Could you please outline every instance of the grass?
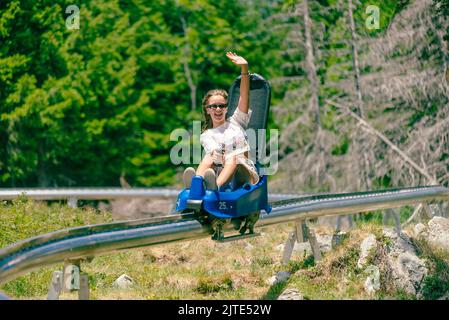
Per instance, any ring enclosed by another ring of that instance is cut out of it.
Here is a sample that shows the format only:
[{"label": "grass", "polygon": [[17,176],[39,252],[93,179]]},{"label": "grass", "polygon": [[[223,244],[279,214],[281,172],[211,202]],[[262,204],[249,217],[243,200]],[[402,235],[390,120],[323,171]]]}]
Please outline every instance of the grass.
[{"label": "grass", "polygon": [[445,296],[447,297],[449,293],[449,253],[433,246],[423,239],[415,240],[415,242],[418,249],[418,253],[420,257],[426,259],[427,263],[427,267],[430,271],[427,276],[423,280],[423,289],[422,291],[423,299],[429,300],[433,300],[441,298]]},{"label": "grass", "polygon": [[349,233],[349,234],[338,247],[324,255],[321,261],[313,263],[311,258],[304,260],[294,277],[292,277],[289,287],[296,288],[303,294],[305,299],[317,299],[321,300],[334,299],[364,299],[369,298],[366,294],[363,288],[363,283],[364,279],[363,274],[357,272],[356,266],[360,254],[359,249],[360,244],[366,234],[376,227],[366,225],[359,229]]},{"label": "grass", "polygon": [[[378,242],[378,250],[374,250],[368,261],[379,266],[382,280],[382,256],[391,244],[391,240],[383,235],[381,226],[377,222],[359,221],[358,228],[351,231],[337,248],[323,255],[323,259],[317,263],[312,256],[296,252],[287,266],[281,265],[282,251],[278,249],[285,241],[294,225],[288,224],[261,228],[262,236],[228,243],[218,243],[208,239],[204,239],[136,249],[95,257],[91,263],[82,263],[81,270],[89,275],[89,280],[91,299],[275,299],[287,288],[297,288],[306,299],[417,299],[384,284],[375,296],[369,296],[364,289],[365,273],[356,268],[360,253],[360,243],[370,233],[374,234]],[[0,247],[4,246],[22,239],[64,228],[112,221],[110,214],[90,209],[74,209],[58,204],[47,205],[22,199],[9,203],[1,203],[0,208]],[[421,241],[417,243],[420,256],[428,261],[429,274],[424,280],[423,299],[437,299],[449,293],[449,259],[447,254],[430,247],[426,242]],[[9,295],[21,299],[45,299],[53,271],[62,270],[62,263],[48,268],[44,268],[16,279],[4,285],[0,289]],[[113,286],[114,280],[125,273],[134,279],[134,286],[128,289],[118,289]],[[285,282],[270,286],[266,281],[279,271],[288,271],[293,275]],[[329,234],[332,230],[321,225],[316,232]],[[62,299],[76,299],[75,293],[63,293]],[[392,282],[383,277],[383,283]]]},{"label": "grass", "polygon": [[[278,245],[284,243],[293,225],[284,225],[261,229],[263,236],[229,243],[217,243],[209,239],[182,242],[159,246],[135,249],[96,257],[92,262],[81,264],[82,271],[89,275],[91,299],[261,299],[271,288],[266,282],[279,268],[282,252],[277,249]],[[11,203],[1,203],[0,208],[0,247],[34,236],[65,228],[96,223],[111,222],[112,218],[110,214],[90,209],[73,209],[61,204],[47,205],[22,198]],[[48,268],[44,268],[13,280],[4,285],[0,289],[10,296],[21,299],[45,299],[53,271],[62,270],[63,265],[59,264]],[[113,287],[114,280],[125,273],[134,279],[135,284],[131,289],[121,290]],[[60,298],[71,299],[76,298],[75,294],[65,293]]]},{"label": "grass", "polygon": [[[107,213],[97,211],[93,209],[74,209],[57,203],[50,206],[42,203],[30,201],[23,197],[12,202],[4,201],[0,203],[0,249],[17,241],[53,231],[66,228],[84,225],[108,222],[112,221],[111,215]],[[21,277],[2,286],[1,289],[12,296],[20,298],[35,298],[46,294],[53,271],[62,270],[62,265],[57,265]]]}]

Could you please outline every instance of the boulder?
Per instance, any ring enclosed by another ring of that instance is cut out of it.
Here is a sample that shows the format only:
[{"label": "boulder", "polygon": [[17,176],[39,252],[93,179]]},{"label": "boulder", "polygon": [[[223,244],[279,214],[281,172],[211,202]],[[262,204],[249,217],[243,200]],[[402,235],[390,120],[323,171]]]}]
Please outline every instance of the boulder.
[{"label": "boulder", "polygon": [[285,290],[284,290],[277,300],[304,300],[304,298],[302,294],[296,289],[289,288]]},{"label": "boulder", "polygon": [[367,263],[367,259],[372,252],[372,250],[376,248],[377,244],[376,240],[375,235],[371,234],[369,234],[362,242],[360,246],[360,256],[357,263],[357,268],[362,269],[365,265]]},{"label": "boulder", "polygon": [[420,223],[419,223],[415,225],[413,232],[413,234],[415,238],[426,237],[428,236],[427,229],[427,228],[424,224]]},{"label": "boulder", "polygon": [[339,231],[335,233],[334,233],[332,237],[331,244],[332,249],[334,249],[340,245],[348,236],[348,233],[344,231]]},{"label": "boulder", "polygon": [[449,219],[441,217],[435,216],[428,223],[428,239],[429,243],[433,245],[441,248],[445,250],[445,251],[449,251]]},{"label": "boulder", "polygon": [[323,252],[328,252],[332,250],[332,241],[333,237],[332,235],[324,234],[316,234],[316,237],[318,242],[320,246],[320,251]]},{"label": "boulder", "polygon": [[380,290],[380,270],[378,266],[370,265],[365,269],[365,273],[369,274],[365,281],[364,286],[366,292],[370,295],[374,295],[376,291]]},{"label": "boulder", "polygon": [[267,281],[269,285],[273,286],[286,281],[290,278],[291,274],[288,272],[284,271],[280,271],[274,276],[273,276]]},{"label": "boulder", "polygon": [[113,284],[114,287],[121,289],[126,289],[130,288],[134,285],[134,281],[132,278],[125,274],[123,274],[115,280]]},{"label": "boulder", "polygon": [[253,244],[247,243],[244,248],[245,250],[250,251],[254,249],[254,246],[252,245]]},{"label": "boulder", "polygon": [[384,236],[388,237],[391,241],[388,247],[387,261],[391,274],[392,279],[396,287],[403,290],[408,294],[413,295],[419,295],[423,278],[427,275],[428,271],[423,260],[418,258],[416,250],[410,238],[403,233],[399,233],[399,234],[391,229],[383,229]]}]

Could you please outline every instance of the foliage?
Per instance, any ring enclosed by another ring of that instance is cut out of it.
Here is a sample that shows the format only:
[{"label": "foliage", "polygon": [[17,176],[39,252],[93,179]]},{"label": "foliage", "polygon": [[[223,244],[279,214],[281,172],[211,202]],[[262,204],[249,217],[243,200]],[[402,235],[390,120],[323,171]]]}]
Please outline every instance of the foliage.
[{"label": "foliage", "polygon": [[[0,204],[0,249],[18,241],[54,231],[67,228],[92,224],[104,223],[113,221],[109,213],[99,212],[93,209],[76,209],[55,203],[50,206],[40,203],[31,201],[23,197],[10,203],[5,201]],[[48,285],[53,271],[61,270],[62,265],[58,265],[41,271],[36,271],[9,282],[3,286],[1,290],[4,290],[13,296],[18,297],[25,297],[45,295],[48,289]]]},{"label": "foliage", "polygon": [[[273,1],[259,0],[223,2],[212,0],[165,0],[161,1],[123,0],[84,2],[80,5],[80,30],[66,29],[66,1],[11,0],[0,3],[0,187],[35,186],[117,186],[121,175],[133,186],[173,185],[177,169],[169,159],[170,149],[176,142],[169,139],[170,132],[177,128],[191,129],[191,121],[201,119],[200,101],[205,92],[216,87],[227,88],[238,73],[223,54],[229,50],[239,52],[250,62],[250,71],[262,74],[272,82],[272,112],[268,126],[280,129],[281,176],[288,176],[292,183],[278,183],[298,190],[333,191],[347,189],[374,189],[421,182],[422,178],[415,171],[410,178],[409,168],[383,144],[363,131],[337,109],[327,104],[325,99],[333,99],[358,111],[354,86],[353,43],[358,47],[365,119],[402,149],[408,149],[412,159],[437,164],[429,169],[443,184],[447,182],[447,151],[444,120],[447,116],[447,96],[435,78],[448,61],[446,17],[449,6],[447,0],[434,0],[429,8],[421,8],[415,0],[353,1],[356,40],[352,38],[348,18],[348,0],[308,1],[311,23],[311,37],[318,83],[321,127],[318,131],[310,109],[311,92],[304,33],[304,1],[279,0]],[[367,5],[379,6],[380,14],[380,30],[366,29]],[[425,19],[412,24],[413,17],[422,11]],[[419,36],[403,42],[402,35],[415,33]],[[394,84],[402,87],[401,92],[392,89]],[[415,143],[420,137],[428,143]]]},{"label": "foliage", "polygon": [[232,284],[232,280],[229,275],[225,275],[217,279],[208,278],[200,279],[197,286],[195,290],[199,293],[204,294],[213,293],[223,291],[223,290],[228,291],[233,289]]},{"label": "foliage", "polygon": [[56,203],[49,206],[45,204],[37,202],[22,197],[12,202],[3,201],[0,205],[0,248],[27,238],[57,230],[78,226],[101,223],[111,222],[113,217],[108,213],[92,209],[78,209],[72,208]]},{"label": "foliage", "polygon": [[422,294],[424,299],[429,300],[435,300],[443,297],[449,295],[449,257],[447,252],[440,248],[433,248],[424,238],[416,241],[420,256],[425,259],[426,259],[429,272],[423,280]]},{"label": "foliage", "polygon": [[226,60],[224,53],[229,50],[241,52],[249,59],[253,71],[265,75],[275,69],[269,59],[274,56],[275,41],[268,31],[258,27],[258,21],[275,9],[262,1],[224,3],[210,0],[186,1],[165,0],[158,1],[124,0],[85,2],[80,7],[80,30],[66,28],[66,1],[47,1],[15,0],[0,3],[0,148],[0,186],[69,186],[86,185],[93,186],[118,185],[120,176],[124,175],[132,185],[172,185],[175,169],[169,158],[170,142],[168,133],[177,128],[189,128],[191,120],[200,115],[199,105],[193,106],[195,113],[191,113],[190,94],[184,66],[189,66],[199,97],[213,87],[227,87],[238,73]]},{"label": "foliage", "polygon": [[[275,190],[286,191],[283,186],[304,192],[317,191],[364,190],[432,183],[414,169],[395,152],[343,111],[327,103],[328,98],[359,114],[359,101],[356,94],[353,45],[357,48],[359,62],[363,117],[372,127],[383,134],[421,166],[427,170],[442,184],[447,184],[447,158],[449,147],[447,143],[447,86],[440,83],[448,64],[447,3],[441,0],[429,1],[352,1],[355,30],[355,38],[352,37],[349,20],[349,0],[308,1],[311,25],[315,72],[319,80],[318,84],[321,127],[321,133],[317,130],[310,106],[312,86],[306,56],[304,16],[304,1],[287,1],[283,11],[290,13],[289,19],[279,20],[278,24],[291,26],[282,45],[284,61],[281,65],[285,77],[275,82],[274,89],[281,94],[282,99],[273,110],[280,126],[280,174],[283,178],[271,185]],[[366,27],[366,20],[369,16],[366,11],[367,5],[376,5],[380,11],[380,28],[371,30]]]},{"label": "foliage", "polygon": [[[91,299],[203,299],[260,299],[270,287],[265,282],[275,271],[280,253],[272,243],[282,243],[288,235],[291,226],[280,226],[264,228],[265,236],[235,243],[231,246],[224,246],[207,238],[158,246],[128,250],[97,256],[90,262],[82,262],[81,267],[82,271],[88,274]],[[110,215],[87,208],[72,209],[56,204],[47,207],[41,203],[23,200],[0,205],[0,248],[20,240],[48,232],[74,226],[107,222],[111,221]],[[32,272],[0,286],[0,290],[12,297],[22,299],[46,299],[47,294],[53,271],[62,270],[62,263]],[[133,278],[135,286],[127,290],[121,290],[113,287],[113,282],[124,273]],[[60,299],[77,299],[77,293],[63,293]],[[250,251],[246,248],[248,240],[253,247]]]}]

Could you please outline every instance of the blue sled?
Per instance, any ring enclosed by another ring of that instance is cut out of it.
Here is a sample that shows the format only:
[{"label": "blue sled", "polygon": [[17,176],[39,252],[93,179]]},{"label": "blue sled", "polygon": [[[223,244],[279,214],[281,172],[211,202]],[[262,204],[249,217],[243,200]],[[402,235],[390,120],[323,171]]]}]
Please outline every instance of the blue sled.
[{"label": "blue sled", "polygon": [[272,207],[268,204],[267,181],[267,176],[263,176],[256,185],[245,184],[240,188],[233,191],[217,191],[205,190],[202,176],[193,176],[190,189],[185,189],[178,195],[178,199],[176,205],[176,211],[181,212],[192,211],[205,211],[214,216],[222,219],[244,217],[250,214],[264,210],[268,213],[271,212]]}]

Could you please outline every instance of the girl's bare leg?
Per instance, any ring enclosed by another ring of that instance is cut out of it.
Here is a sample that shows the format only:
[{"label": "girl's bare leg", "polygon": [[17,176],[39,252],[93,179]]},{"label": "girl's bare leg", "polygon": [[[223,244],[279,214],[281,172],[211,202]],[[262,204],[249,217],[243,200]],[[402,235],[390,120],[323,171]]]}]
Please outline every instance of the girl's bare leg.
[{"label": "girl's bare leg", "polygon": [[246,183],[250,183],[253,184],[255,183],[254,179],[251,175],[249,171],[241,164],[238,164],[236,169],[235,176],[235,180],[236,186],[240,187]]},{"label": "girl's bare leg", "polygon": [[214,162],[212,157],[210,154],[206,154],[197,169],[196,172],[197,175],[204,176],[205,171],[210,168],[213,168],[214,164]]},{"label": "girl's bare leg", "polygon": [[222,170],[220,174],[217,179],[217,186],[219,187],[229,182],[236,170],[237,166],[237,159],[236,157],[232,157],[226,161]]}]

